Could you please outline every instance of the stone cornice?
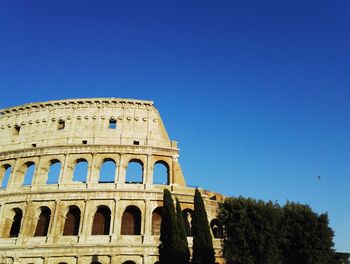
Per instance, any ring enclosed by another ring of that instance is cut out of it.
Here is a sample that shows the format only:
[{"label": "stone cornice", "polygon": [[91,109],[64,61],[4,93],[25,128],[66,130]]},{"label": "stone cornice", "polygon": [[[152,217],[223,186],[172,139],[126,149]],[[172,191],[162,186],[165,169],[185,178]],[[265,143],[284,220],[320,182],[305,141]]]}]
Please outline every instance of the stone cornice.
[{"label": "stone cornice", "polygon": [[[170,148],[153,146],[127,145],[65,145],[55,146],[40,147],[34,148],[29,148],[13,150],[0,152],[0,159],[7,159],[12,157],[25,156],[36,156],[56,154],[63,154],[86,153],[141,153],[146,155],[149,154],[153,154],[156,152],[162,152],[174,154],[178,154],[179,148]],[[140,152],[137,151],[140,150]]]},{"label": "stone cornice", "polygon": [[100,106],[106,105],[135,106],[153,106],[153,101],[143,100],[128,99],[116,98],[81,98],[77,99],[54,100],[50,101],[26,104],[18,106],[2,109],[0,109],[0,115],[4,115],[17,112],[36,109],[40,109],[49,107],[60,106],[74,106],[85,105],[89,106],[94,105],[102,105]]}]

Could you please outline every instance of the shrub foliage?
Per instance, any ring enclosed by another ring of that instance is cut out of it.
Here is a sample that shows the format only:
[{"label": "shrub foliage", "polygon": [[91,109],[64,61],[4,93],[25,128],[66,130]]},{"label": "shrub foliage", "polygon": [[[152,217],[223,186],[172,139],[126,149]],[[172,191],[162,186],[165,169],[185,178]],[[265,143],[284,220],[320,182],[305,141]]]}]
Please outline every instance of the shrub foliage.
[{"label": "shrub foliage", "polygon": [[225,227],[225,233],[223,251],[227,264],[263,264],[267,263],[272,264],[328,264],[334,256],[333,244],[332,240],[333,236],[333,232],[329,225],[327,213],[319,215],[311,210],[309,206],[296,203],[287,202],[285,206],[281,207],[276,203],[259,201],[240,197],[238,198],[228,198],[220,205],[219,218],[222,223]]}]

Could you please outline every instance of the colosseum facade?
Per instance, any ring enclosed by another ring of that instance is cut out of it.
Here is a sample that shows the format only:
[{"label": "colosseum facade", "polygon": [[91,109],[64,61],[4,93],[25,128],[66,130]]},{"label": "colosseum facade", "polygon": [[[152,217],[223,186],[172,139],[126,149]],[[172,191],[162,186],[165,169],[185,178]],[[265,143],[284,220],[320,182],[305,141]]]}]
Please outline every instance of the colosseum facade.
[{"label": "colosseum facade", "polygon": [[[188,227],[188,242],[192,246],[192,240],[190,227],[193,202],[194,188],[187,187],[179,162],[179,150],[176,142],[170,140],[159,114],[152,101],[104,98],[50,101],[28,104],[0,110],[0,243],[0,263],[47,264],[108,263],[119,264],[155,264],[158,260],[158,251],[163,189],[168,188],[180,201]],[[218,193],[201,190],[206,206],[218,263],[224,263],[220,256],[222,229],[215,218],[218,202],[224,198]],[[155,169],[158,173],[156,180]]]}]

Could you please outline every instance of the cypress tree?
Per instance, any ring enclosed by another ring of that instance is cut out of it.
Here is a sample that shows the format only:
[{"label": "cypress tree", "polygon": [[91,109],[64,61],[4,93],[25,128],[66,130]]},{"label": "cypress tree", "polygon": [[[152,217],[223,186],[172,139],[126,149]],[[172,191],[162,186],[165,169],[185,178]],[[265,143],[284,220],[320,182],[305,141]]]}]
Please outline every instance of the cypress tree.
[{"label": "cypress tree", "polygon": [[161,230],[160,239],[161,243],[159,246],[159,258],[160,264],[177,264],[181,263],[181,254],[179,254],[179,249],[180,234],[175,212],[174,203],[169,190],[165,189],[164,188],[163,201],[162,215]]},{"label": "cypress tree", "polygon": [[215,264],[215,253],[213,248],[212,237],[210,231],[207,215],[204,203],[200,193],[197,188],[195,191],[194,202],[193,228],[193,251],[192,264]]},{"label": "cypress tree", "polygon": [[180,253],[182,256],[182,258],[181,263],[186,264],[188,264],[190,259],[190,254],[188,246],[187,235],[183,216],[181,207],[178,199],[176,197],[176,208],[177,222],[179,230],[180,237],[179,246]]}]

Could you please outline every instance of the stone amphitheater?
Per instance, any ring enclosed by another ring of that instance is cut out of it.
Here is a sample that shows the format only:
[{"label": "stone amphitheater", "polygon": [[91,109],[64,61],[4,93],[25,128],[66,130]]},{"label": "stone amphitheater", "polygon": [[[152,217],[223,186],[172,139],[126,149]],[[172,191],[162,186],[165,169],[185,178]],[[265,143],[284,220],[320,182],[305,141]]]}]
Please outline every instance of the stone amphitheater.
[{"label": "stone amphitheater", "polygon": [[[60,100],[28,104],[0,110],[0,254],[0,263],[51,264],[98,264],[157,264],[163,189],[167,188],[180,200],[187,228],[189,245],[192,246],[191,227],[191,215],[193,211],[194,188],[187,187],[179,162],[179,150],[176,142],[170,140],[159,114],[152,101],[106,98]],[[216,252],[217,263],[225,263],[220,255],[221,247],[222,228],[215,218],[218,204],[223,198],[220,194],[201,190],[205,202]],[[155,175],[157,169],[157,180]]]}]

